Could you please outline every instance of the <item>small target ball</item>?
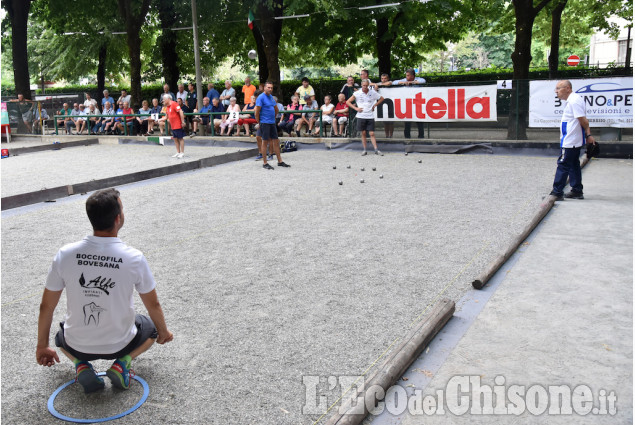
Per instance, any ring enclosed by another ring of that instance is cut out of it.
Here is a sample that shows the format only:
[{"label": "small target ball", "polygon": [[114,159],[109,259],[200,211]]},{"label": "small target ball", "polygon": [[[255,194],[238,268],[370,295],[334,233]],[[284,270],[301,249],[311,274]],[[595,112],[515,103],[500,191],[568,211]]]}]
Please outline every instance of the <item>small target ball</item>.
[{"label": "small target ball", "polygon": [[333,166],[333,169],[336,169],[336,166]]},{"label": "small target ball", "polygon": [[361,171],[365,171],[365,168],[361,168]]},{"label": "small target ball", "polygon": [[405,156],[408,156],[408,152],[405,152]]},{"label": "small target ball", "polygon": [[352,167],[349,165],[346,167],[349,169]]},{"label": "small target ball", "polygon": [[364,183],[364,179],[362,179],[361,178],[360,183]]},{"label": "small target ball", "polygon": [[376,171],[376,167],[374,167],[373,166],[372,171]]},{"label": "small target ball", "polygon": [[339,185],[343,185],[343,181],[340,180],[339,183]]},{"label": "small target ball", "polygon": [[418,163],[422,163],[422,160],[418,160]]},{"label": "small target ball", "polygon": [[379,178],[382,179],[383,179],[383,175],[380,175]]}]

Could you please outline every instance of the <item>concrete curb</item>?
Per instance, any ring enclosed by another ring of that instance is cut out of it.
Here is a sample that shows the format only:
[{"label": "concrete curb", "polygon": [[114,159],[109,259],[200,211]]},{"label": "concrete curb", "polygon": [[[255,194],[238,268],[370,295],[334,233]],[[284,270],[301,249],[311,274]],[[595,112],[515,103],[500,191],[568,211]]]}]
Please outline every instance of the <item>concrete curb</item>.
[{"label": "concrete curb", "polygon": [[[363,421],[368,413],[367,406],[375,406],[376,401],[382,400],[388,388],[398,380],[429,343],[445,325],[453,315],[455,310],[455,302],[445,298],[436,302],[429,313],[409,332],[402,342],[391,354],[374,374],[370,376],[362,388],[357,390],[355,395],[347,402],[327,421],[326,425],[358,425]],[[378,392],[381,387],[383,391]]]},{"label": "concrete curb", "polygon": [[193,170],[201,168],[212,167],[216,165],[242,160],[256,155],[259,151],[254,148],[222,155],[204,158],[198,160],[141,171],[92,181],[62,186],[5,197],[1,198],[1,211],[41,202],[50,201],[80,193],[84,193],[109,187],[127,184],[135,182]]}]

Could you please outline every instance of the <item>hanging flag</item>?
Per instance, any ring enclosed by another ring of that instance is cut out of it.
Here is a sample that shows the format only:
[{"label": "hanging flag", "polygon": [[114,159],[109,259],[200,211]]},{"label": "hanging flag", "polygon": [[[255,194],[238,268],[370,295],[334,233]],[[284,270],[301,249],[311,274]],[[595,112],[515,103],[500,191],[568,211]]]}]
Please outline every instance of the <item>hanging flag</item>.
[{"label": "hanging flag", "polygon": [[248,20],[248,26],[250,30],[253,30],[254,24],[254,16],[251,10],[249,11]]}]

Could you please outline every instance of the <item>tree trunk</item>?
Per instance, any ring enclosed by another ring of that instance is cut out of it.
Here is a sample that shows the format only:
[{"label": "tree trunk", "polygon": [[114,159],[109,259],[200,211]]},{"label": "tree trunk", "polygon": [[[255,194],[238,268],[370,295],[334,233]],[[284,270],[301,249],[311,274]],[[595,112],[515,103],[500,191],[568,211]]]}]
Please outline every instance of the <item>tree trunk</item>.
[{"label": "tree trunk", "polygon": [[558,78],[559,46],[561,22],[562,13],[567,3],[567,0],[561,0],[552,11],[551,30],[551,46],[549,60],[549,78],[554,79]]},{"label": "tree trunk", "polygon": [[10,18],[11,23],[12,45],[12,55],[14,71],[14,77],[16,94],[23,94],[25,99],[31,99],[30,79],[28,63],[27,40],[27,23],[31,4],[31,0],[5,0],[3,2]]},{"label": "tree trunk", "polygon": [[380,75],[384,73],[391,75],[391,51],[394,40],[394,36],[391,34],[389,26],[389,19],[385,17],[381,17],[376,20],[377,33],[376,31],[376,46],[377,52],[378,68]]},{"label": "tree trunk", "polygon": [[529,69],[531,61],[531,47],[533,26],[535,18],[538,12],[544,8],[551,0],[543,0],[535,7],[533,7],[533,0],[513,0],[515,15],[515,49],[511,56],[514,70],[513,72],[514,86],[512,90],[512,95],[508,125],[508,139],[527,140],[527,134],[526,132],[528,120],[529,98],[528,88],[529,86]]},{"label": "tree trunk", "polygon": [[135,14],[131,0],[118,0],[119,11],[126,29],[127,35],[127,41],[129,53],[131,86],[130,90],[131,100],[131,107],[136,110],[140,107],[141,101],[141,61],[140,54],[141,44],[140,31],[149,8],[150,0],[142,0],[141,4]]},{"label": "tree trunk", "polygon": [[254,39],[256,43],[257,49],[258,60],[259,74],[259,79],[260,83],[264,83],[268,80],[269,76],[269,72],[267,62],[267,56],[264,47],[264,43],[263,36],[259,28],[254,24],[253,33]]},{"label": "tree trunk", "polygon": [[103,92],[105,88],[105,73],[107,54],[107,42],[103,42],[99,49],[98,61],[97,78],[97,93],[95,97],[98,105],[101,105],[101,101],[103,98]]},{"label": "tree trunk", "polygon": [[158,41],[160,48],[162,59],[163,74],[164,82],[169,85],[172,91],[176,91],[178,82],[180,75],[180,70],[178,64],[177,39],[176,33],[171,29],[175,27],[178,17],[172,0],[158,0],[158,13],[162,31]]},{"label": "tree trunk", "polygon": [[[260,17],[260,31],[262,35],[264,52],[266,56],[266,61],[268,72],[268,81],[272,82],[274,87],[273,94],[278,97],[279,101],[282,101],[282,93],[280,83],[279,50],[279,44],[282,28],[282,20],[275,20],[275,16],[282,16],[284,11],[283,0],[275,0],[269,1],[263,0],[259,0],[257,7],[258,16]],[[271,7],[267,6],[271,3]]]}]

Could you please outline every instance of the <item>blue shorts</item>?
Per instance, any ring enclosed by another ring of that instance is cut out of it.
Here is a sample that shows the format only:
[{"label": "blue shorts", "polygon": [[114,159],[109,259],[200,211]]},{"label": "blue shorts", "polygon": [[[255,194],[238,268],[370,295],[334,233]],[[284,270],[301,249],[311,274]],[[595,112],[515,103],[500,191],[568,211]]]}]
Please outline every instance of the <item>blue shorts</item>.
[{"label": "blue shorts", "polygon": [[259,129],[260,135],[263,140],[277,140],[278,138],[277,128],[275,124],[271,123],[260,123],[260,125]]},{"label": "blue shorts", "polygon": [[172,133],[173,138],[178,139],[184,139],[186,134],[185,135],[185,131],[182,129],[174,129],[173,128]]},{"label": "blue shorts", "polygon": [[57,333],[55,339],[55,345],[63,349],[76,358],[80,360],[89,361],[100,359],[117,359],[129,354],[135,349],[142,345],[148,338],[156,339],[158,335],[155,325],[149,317],[143,315],[137,314],[135,318],[135,325],[137,328],[137,333],[130,343],[117,353],[106,353],[102,354],[90,353],[83,353],[76,350],[67,345],[64,335],[64,322],[60,322],[60,329]]}]

